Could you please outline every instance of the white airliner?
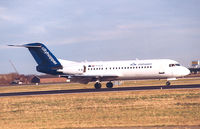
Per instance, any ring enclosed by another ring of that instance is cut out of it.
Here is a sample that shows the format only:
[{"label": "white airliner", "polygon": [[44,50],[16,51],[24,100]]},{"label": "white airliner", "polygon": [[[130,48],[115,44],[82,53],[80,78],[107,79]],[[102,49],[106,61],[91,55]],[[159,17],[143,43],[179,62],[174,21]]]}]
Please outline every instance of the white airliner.
[{"label": "white airliner", "polygon": [[108,89],[113,87],[112,81],[119,80],[127,80],[150,79],[167,79],[166,85],[169,86],[170,84],[170,80],[175,80],[176,78],[186,76],[191,72],[187,68],[182,66],[177,62],[173,60],[167,59],[142,60],[138,60],[116,61],[108,61],[86,62],[75,62],[66,60],[58,59],[50,52],[44,44],[40,43],[28,43],[30,44],[18,45],[8,45],[11,46],[24,47],[28,48],[38,65],[36,68],[37,71],[49,74],[56,75],[70,79],[71,81],[86,84],[90,82],[96,82],[93,86],[97,89],[101,89],[101,81],[109,81],[106,85]]}]

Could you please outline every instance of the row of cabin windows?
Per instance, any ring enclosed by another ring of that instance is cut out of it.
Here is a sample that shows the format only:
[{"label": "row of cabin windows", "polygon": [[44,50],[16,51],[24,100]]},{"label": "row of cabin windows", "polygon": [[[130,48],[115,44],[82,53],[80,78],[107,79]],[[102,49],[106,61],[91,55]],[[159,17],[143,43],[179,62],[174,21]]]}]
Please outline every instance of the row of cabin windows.
[{"label": "row of cabin windows", "polygon": [[[152,68],[152,66],[141,66],[137,67],[111,67],[107,68],[106,66],[105,70],[119,69],[139,69],[148,68]],[[103,68],[88,68],[88,70],[103,70]]]}]

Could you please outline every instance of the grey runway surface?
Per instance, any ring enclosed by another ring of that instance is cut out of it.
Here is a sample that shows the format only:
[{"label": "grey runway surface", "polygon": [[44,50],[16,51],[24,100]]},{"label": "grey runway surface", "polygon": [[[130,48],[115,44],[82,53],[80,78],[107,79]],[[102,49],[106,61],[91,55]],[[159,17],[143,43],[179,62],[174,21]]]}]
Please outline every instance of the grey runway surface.
[{"label": "grey runway surface", "polygon": [[65,94],[82,93],[87,93],[104,92],[110,92],[127,91],[135,91],[144,90],[148,90],[169,89],[187,89],[196,88],[200,88],[200,84],[194,84],[190,85],[181,85],[165,86],[148,86],[132,87],[121,87],[109,89],[108,88],[96,89],[81,89],[65,90],[56,90],[42,91],[38,91],[24,92],[20,92],[4,93],[0,93],[0,97],[18,96],[22,96],[35,95],[43,95],[60,94]]}]

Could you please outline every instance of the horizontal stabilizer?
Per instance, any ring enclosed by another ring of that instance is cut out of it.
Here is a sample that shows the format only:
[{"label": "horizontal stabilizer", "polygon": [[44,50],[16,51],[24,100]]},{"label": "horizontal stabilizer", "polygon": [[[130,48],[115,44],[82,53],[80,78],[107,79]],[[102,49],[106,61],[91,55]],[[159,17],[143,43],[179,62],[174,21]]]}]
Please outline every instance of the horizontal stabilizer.
[{"label": "horizontal stabilizer", "polygon": [[33,45],[29,44],[25,44],[23,45],[7,45],[9,46],[16,47],[20,47],[33,48],[40,48],[42,46],[40,45]]}]

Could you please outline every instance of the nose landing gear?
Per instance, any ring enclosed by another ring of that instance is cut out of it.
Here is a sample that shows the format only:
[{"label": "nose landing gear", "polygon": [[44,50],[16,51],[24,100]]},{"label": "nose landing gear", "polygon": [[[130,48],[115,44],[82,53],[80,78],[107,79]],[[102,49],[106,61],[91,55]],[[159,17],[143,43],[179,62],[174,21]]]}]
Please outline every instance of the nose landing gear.
[{"label": "nose landing gear", "polygon": [[167,81],[166,84],[166,86],[170,86],[171,85],[170,81]]}]

